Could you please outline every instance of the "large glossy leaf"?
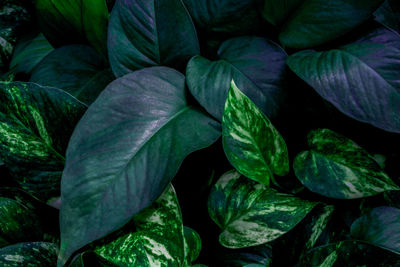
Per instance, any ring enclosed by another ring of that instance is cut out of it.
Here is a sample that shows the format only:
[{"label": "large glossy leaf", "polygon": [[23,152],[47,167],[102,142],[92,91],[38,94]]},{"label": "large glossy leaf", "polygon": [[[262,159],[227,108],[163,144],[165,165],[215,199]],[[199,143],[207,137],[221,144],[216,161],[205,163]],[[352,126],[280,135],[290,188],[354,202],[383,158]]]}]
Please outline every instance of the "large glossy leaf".
[{"label": "large glossy leaf", "polygon": [[375,195],[388,190],[398,190],[400,189],[388,176],[381,168],[377,162],[363,149],[351,140],[343,136],[328,129],[319,129],[311,132],[308,137],[308,142],[310,150],[301,152],[294,160],[294,170],[297,177],[303,185],[312,191],[327,197],[342,199],[349,199],[366,197]]},{"label": "large glossy leaf", "polygon": [[70,95],[59,89],[48,87],[44,87],[31,83],[24,83],[20,82],[8,83],[2,82],[0,86],[0,138],[0,156],[4,161],[22,187],[39,198],[46,201],[52,197],[59,196],[60,192],[60,179],[64,164],[64,154],[71,134],[76,124],[86,109],[86,106]]},{"label": "large glossy leaf", "polygon": [[55,266],[57,259],[57,254],[58,250],[56,245],[52,243],[44,242],[29,242],[25,243],[20,243],[2,248],[0,250],[0,265],[4,267],[37,266]]},{"label": "large glossy leaf", "polygon": [[133,224],[137,230],[126,234],[102,246],[98,246],[95,250],[96,253],[117,266],[141,266],[145,267],[158,266],[183,266],[185,262],[185,247],[184,232],[181,212],[174,188],[170,185],[160,197],[150,206],[142,211],[133,218]]},{"label": "large glossy leaf", "polygon": [[374,14],[375,20],[379,22],[383,25],[392,30],[398,33],[400,33],[400,3],[396,0],[385,0],[385,2],[378,8]]},{"label": "large glossy leaf", "polygon": [[106,2],[105,0],[36,0],[36,6],[37,16],[41,30],[52,45],[56,47],[68,44],[83,44],[88,43],[95,48],[97,52],[104,56],[108,55],[107,54],[106,44],[108,20],[109,15]]},{"label": "large glossy leaf", "polygon": [[400,81],[397,74],[400,70],[400,50],[392,46],[374,43],[355,43],[341,48],[323,52],[317,52],[309,50],[300,52],[290,56],[287,62],[289,66],[296,74],[310,85],[325,99],[331,103],[342,112],[351,117],[360,121],[369,123],[382,129],[393,132],[400,132],[400,122],[399,118],[400,110]]},{"label": "large glossy leaf", "polygon": [[152,0],[148,1],[140,0],[117,0],[113,9],[110,20],[110,25],[108,35],[108,51],[110,63],[114,74],[118,77],[133,71],[146,67],[161,65],[165,65],[180,68],[184,67],[189,59],[193,56],[199,54],[199,46],[197,38],[196,31],[189,15],[181,0]]},{"label": "large glossy leaf", "polygon": [[107,64],[91,47],[83,45],[69,45],[56,49],[48,55],[34,68],[30,81],[43,85],[56,87],[66,91],[85,103],[90,104],[94,101],[99,94],[111,81],[115,79],[110,69],[108,69]]},{"label": "large glossy leaf", "polygon": [[288,153],[285,141],[266,116],[257,108],[253,102],[238,89],[233,80],[225,103],[225,109],[222,121],[222,134],[223,148],[229,161],[239,172],[247,177],[264,184],[268,185],[274,174],[281,176],[286,175],[289,171],[289,162]]},{"label": "large glossy leaf", "polygon": [[[282,44],[289,47],[301,49],[312,47],[331,41],[345,34],[371,17],[373,12],[378,8],[382,0],[372,0],[368,1],[358,0],[339,0],[326,2],[325,0],[305,0],[293,13],[284,25],[280,33],[279,38]],[[293,5],[291,2],[289,8]]]},{"label": "large glossy leaf", "polygon": [[253,32],[255,28],[260,27],[260,19],[257,11],[256,4],[259,0],[221,0],[217,1],[213,0],[205,0],[201,1],[193,0],[183,0],[196,25],[201,29],[207,32],[219,33],[242,34]]},{"label": "large glossy leaf", "polygon": [[354,238],[361,240],[366,241],[373,244],[396,252],[400,254],[400,209],[389,207],[382,206],[372,209],[371,211],[354,221],[351,227],[351,233]]},{"label": "large glossy leaf", "polygon": [[60,263],[65,262],[75,250],[123,226],[130,218],[157,199],[174,176],[184,158],[191,152],[211,145],[220,135],[220,125],[200,110],[188,105],[186,98],[185,79],[183,75],[172,69],[165,67],[153,67],[134,72],[112,82],[89,108],[76,128],[68,146],[66,165],[62,178],[61,233],[61,246]]},{"label": "large glossy leaf", "polygon": [[16,73],[23,73],[30,74],[35,66],[48,54],[53,50],[53,48],[42,33],[36,35],[30,36],[19,40],[16,46],[10,63],[10,69]]},{"label": "large glossy leaf", "polygon": [[359,241],[346,240],[334,244],[330,244],[316,248],[308,252],[301,260],[298,265],[301,267],[316,266],[331,267],[354,266],[369,266],[377,267],[398,266],[400,263],[400,256],[375,246]]},{"label": "large glossy leaf", "polygon": [[278,45],[265,38],[244,36],[231,39],[224,42],[220,47],[218,53],[220,60],[216,61],[210,61],[200,56],[193,57],[189,62],[186,70],[188,87],[191,92],[200,104],[212,115],[220,121],[222,118],[226,98],[232,78],[240,89],[271,119],[275,118],[284,104],[286,93],[286,88],[284,79],[286,76],[286,62],[287,55]]},{"label": "large glossy leaf", "polygon": [[224,174],[218,181],[212,190],[209,197],[208,204],[209,213],[214,222],[223,230],[218,239],[222,245],[231,248],[239,248],[253,246],[263,244],[271,241],[281,236],[289,231],[305,217],[312,209],[317,204],[297,198],[291,195],[280,193],[273,189],[246,178],[235,171],[231,171]]}]

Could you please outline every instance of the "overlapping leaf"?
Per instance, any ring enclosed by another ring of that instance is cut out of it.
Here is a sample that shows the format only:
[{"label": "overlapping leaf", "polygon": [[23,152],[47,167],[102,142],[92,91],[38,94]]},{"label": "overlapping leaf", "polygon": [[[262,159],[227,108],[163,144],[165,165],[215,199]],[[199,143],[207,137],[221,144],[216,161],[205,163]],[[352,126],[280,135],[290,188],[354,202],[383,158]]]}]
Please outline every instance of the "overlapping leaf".
[{"label": "overlapping leaf", "polygon": [[27,242],[8,246],[0,249],[0,265],[6,267],[34,266],[54,266],[57,261],[57,255],[58,249],[56,244],[45,242]]},{"label": "overlapping leaf", "polygon": [[209,214],[214,221],[222,230],[219,239],[220,243],[225,246],[231,248],[241,248],[263,244],[271,241],[281,236],[290,230],[304,218],[312,209],[317,204],[297,198],[291,195],[280,193],[273,189],[248,179],[235,171],[231,171],[224,174],[218,181],[210,193],[208,204]]},{"label": "overlapping leaf", "polygon": [[287,147],[285,142],[279,133],[266,116],[257,108],[253,102],[238,89],[233,80],[225,103],[225,109],[222,121],[222,134],[223,148],[229,161],[239,172],[247,177],[264,184],[268,185],[274,174],[282,176],[287,174],[289,170],[289,163]]},{"label": "overlapping leaf", "polygon": [[68,146],[66,166],[64,170],[62,182],[61,229],[61,245],[60,264],[66,261],[74,251],[91,242],[102,237],[123,226],[130,218],[157,199],[174,176],[183,160],[189,153],[210,145],[220,136],[220,125],[200,110],[188,105],[186,97],[185,80],[183,75],[176,71],[166,67],[153,67],[134,72],[116,80],[107,87],[90,107],[76,128]]},{"label": "overlapping leaf", "polygon": [[142,68],[160,65],[165,65],[179,68],[183,68],[191,57],[200,53],[199,48],[196,31],[189,15],[181,0],[152,0],[148,1],[140,0],[117,0],[111,14],[108,38],[108,51],[110,63],[114,74],[118,77],[122,76],[128,73]]},{"label": "overlapping leaf", "polygon": [[374,13],[375,20],[379,22],[383,25],[392,30],[400,34],[400,5],[398,1],[394,0],[385,0],[384,2]]},{"label": "overlapping leaf", "polygon": [[388,190],[398,190],[400,189],[388,176],[368,153],[351,140],[328,129],[320,129],[311,132],[308,137],[309,146],[311,150],[302,152],[294,159],[294,170],[297,177],[302,183],[305,186],[312,191],[327,197],[343,199],[361,198],[375,195]]}]

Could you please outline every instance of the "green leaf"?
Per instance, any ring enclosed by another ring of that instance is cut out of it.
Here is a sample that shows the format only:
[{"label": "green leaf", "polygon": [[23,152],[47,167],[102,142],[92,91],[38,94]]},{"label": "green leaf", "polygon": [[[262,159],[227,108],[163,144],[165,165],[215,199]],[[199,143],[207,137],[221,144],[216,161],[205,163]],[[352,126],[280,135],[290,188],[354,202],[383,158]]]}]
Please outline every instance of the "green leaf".
[{"label": "green leaf", "polygon": [[[295,10],[283,27],[278,38],[284,46],[300,49],[308,48],[326,43],[335,39],[343,35],[358,26],[371,17],[373,12],[378,8],[382,0],[372,0],[368,1],[358,0],[342,0],[330,1],[328,5],[325,0],[306,0],[298,7]],[[292,7],[291,3],[288,8]]]},{"label": "green leaf", "polygon": [[0,156],[22,188],[42,200],[46,201],[53,197],[60,196],[60,183],[61,173],[64,167],[64,154],[71,134],[76,124],[86,109],[86,106],[70,95],[59,89],[48,87],[44,87],[31,83],[16,82],[12,83],[2,82],[0,86],[0,138]]},{"label": "green leaf", "polygon": [[56,49],[44,58],[34,69],[31,76],[30,81],[46,86],[56,87],[66,91],[80,100],[87,104],[91,104],[105,87],[115,78],[110,69],[108,69],[107,64],[91,47],[82,45],[69,45]]},{"label": "green leaf", "polygon": [[188,60],[193,56],[199,54],[199,44],[197,38],[196,31],[189,15],[181,0],[151,0],[147,1],[137,0],[125,1],[127,0],[117,0],[111,14],[108,41],[108,50],[110,63],[114,74],[118,77],[122,76],[128,73],[142,68],[160,65],[164,65],[174,67],[180,69],[185,67]]},{"label": "green leaf", "polygon": [[295,159],[293,165],[295,173],[297,177],[305,187],[314,192],[327,197],[342,199],[351,199],[372,196],[388,190],[398,190],[400,189],[383,171],[377,162],[363,149],[351,140],[328,129],[319,129],[310,132],[308,136],[308,141],[310,150],[301,152]]},{"label": "green leaf", "polygon": [[276,26],[278,26],[284,23],[296,8],[297,8],[306,0],[265,0],[262,14],[267,21]]},{"label": "green leaf", "polygon": [[183,228],[184,233],[185,247],[185,256],[186,260],[189,265],[197,259],[200,253],[202,248],[200,235],[193,229],[189,227],[185,226]]},{"label": "green leaf", "polygon": [[396,0],[385,0],[385,1],[374,13],[375,20],[377,21],[386,27],[398,33],[400,33],[400,5],[398,1]]},{"label": "green leaf", "polygon": [[128,233],[105,245],[99,246],[94,250],[96,253],[117,266],[183,266],[185,259],[184,231],[182,221],[182,217],[177,197],[174,188],[170,185],[160,197],[150,206],[143,210],[132,219],[135,227],[136,231]]},{"label": "green leaf", "polygon": [[334,244],[330,244],[310,250],[301,260],[298,265],[300,267],[318,266],[325,267],[360,266],[372,266],[377,267],[398,266],[400,263],[400,256],[375,246],[359,241],[346,240]]},{"label": "green leaf", "polygon": [[218,253],[218,266],[224,266],[241,267],[246,266],[267,267],[271,266],[272,262],[272,251],[270,245],[266,244],[262,245],[245,248],[237,249],[225,249],[221,252]]},{"label": "green leaf", "polygon": [[368,242],[374,245],[382,247],[391,250],[400,254],[400,209],[389,207],[382,206],[372,209],[371,211],[354,221],[351,227],[351,234],[354,238]]},{"label": "green leaf", "polygon": [[30,74],[35,66],[47,55],[53,50],[53,48],[44,36],[45,35],[41,34],[26,37],[18,41],[13,54],[10,64],[10,68],[16,73],[23,73]]},{"label": "green leaf", "polygon": [[[331,103],[342,112],[348,116],[357,120],[371,124],[387,131],[400,133],[400,120],[398,115],[400,111],[400,81],[397,76],[400,69],[400,49],[392,46],[367,42],[351,44],[338,49],[322,52],[304,51],[291,55],[286,62],[294,72],[316,90],[323,98]],[[396,40],[400,44],[400,35]]]},{"label": "green leaf", "polygon": [[88,43],[100,54],[106,57],[107,53],[106,43],[107,37],[107,31],[109,14],[105,0],[36,0],[36,6],[37,16],[41,30],[52,45],[59,47],[68,44],[84,44]]},{"label": "green leaf", "polygon": [[222,121],[222,133],[223,147],[226,155],[230,163],[242,174],[254,180],[269,186],[270,179],[274,179],[273,174],[281,176],[286,175],[289,171],[289,161],[287,148],[285,142],[279,133],[264,114],[257,108],[253,102],[240,91],[232,80],[225,105],[225,109]]},{"label": "green leaf", "polygon": [[311,202],[297,198],[291,195],[280,193],[273,189],[260,184],[246,178],[233,170],[224,174],[218,181],[211,191],[208,202],[209,213],[214,222],[223,230],[218,239],[223,246],[231,248],[241,248],[263,244],[271,241],[281,236],[292,229],[296,225],[310,212],[317,203]]},{"label": "green leaf", "polygon": [[61,246],[60,263],[65,262],[74,251],[95,240],[100,238],[121,227],[133,216],[159,197],[176,173],[184,158],[191,152],[211,145],[220,135],[220,125],[200,110],[188,105],[184,76],[175,70],[165,67],[153,67],[134,72],[116,80],[109,85],[89,108],[77,126],[68,146],[66,164],[63,174],[61,189],[62,193],[61,217]]},{"label": "green leaf", "polygon": [[187,77],[187,82],[189,89],[198,102],[212,115],[217,119],[221,120],[223,114],[224,106],[232,78],[238,86],[269,118],[274,119],[278,114],[285,102],[286,98],[286,86],[285,82],[286,72],[286,61],[287,55],[278,45],[267,39],[259,37],[249,37],[245,36],[227,40],[220,47],[218,53],[220,60],[216,61],[210,61],[200,56],[193,57],[189,62],[186,69]]},{"label": "green leaf", "polygon": [[24,243],[20,243],[2,248],[0,250],[0,265],[4,267],[36,266],[54,266],[57,261],[57,254],[58,250],[56,245],[52,243],[44,242],[28,242]]}]

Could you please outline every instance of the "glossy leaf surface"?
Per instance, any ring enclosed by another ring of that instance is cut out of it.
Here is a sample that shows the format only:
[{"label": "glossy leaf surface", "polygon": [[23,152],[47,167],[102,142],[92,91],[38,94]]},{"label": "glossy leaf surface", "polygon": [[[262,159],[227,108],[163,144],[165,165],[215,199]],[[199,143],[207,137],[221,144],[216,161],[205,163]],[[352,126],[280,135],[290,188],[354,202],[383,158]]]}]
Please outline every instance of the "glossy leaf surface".
[{"label": "glossy leaf surface", "polygon": [[24,243],[20,243],[2,248],[0,250],[0,265],[6,267],[34,266],[54,266],[57,261],[57,254],[58,250],[56,245],[52,243],[44,242],[28,242]]}]

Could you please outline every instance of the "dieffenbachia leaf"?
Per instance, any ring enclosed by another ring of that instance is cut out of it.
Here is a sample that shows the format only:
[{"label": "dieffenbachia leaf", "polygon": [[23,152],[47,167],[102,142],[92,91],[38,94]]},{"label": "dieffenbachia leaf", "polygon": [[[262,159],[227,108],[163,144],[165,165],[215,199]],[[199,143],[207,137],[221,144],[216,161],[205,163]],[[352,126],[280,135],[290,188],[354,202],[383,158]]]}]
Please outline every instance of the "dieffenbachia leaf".
[{"label": "dieffenbachia leaf", "polygon": [[398,266],[400,263],[400,256],[383,249],[360,241],[347,240],[318,247],[309,251],[300,261],[298,265],[300,267],[318,266],[325,267],[359,266],[383,267],[392,266]]},{"label": "dieffenbachia leaf", "polygon": [[351,235],[356,239],[365,241],[370,243],[390,250],[400,254],[400,209],[389,207],[382,206],[372,209],[371,211],[354,221],[351,227]]},{"label": "dieffenbachia leaf", "polygon": [[395,0],[385,0],[385,1],[374,13],[375,20],[377,21],[386,27],[400,34],[400,5],[399,1]]},{"label": "dieffenbachia leaf", "polygon": [[351,199],[372,196],[388,190],[398,190],[400,189],[388,176],[374,159],[366,151],[351,140],[343,136],[328,129],[319,129],[310,132],[308,136],[308,142],[310,150],[301,152],[295,159],[293,165],[295,173],[297,177],[305,187],[314,192],[327,197],[342,199]]},{"label": "dieffenbachia leaf", "polygon": [[214,222],[223,230],[218,239],[223,246],[231,248],[241,248],[263,244],[271,241],[281,236],[292,229],[296,225],[310,212],[317,203],[311,202],[297,198],[291,195],[280,193],[273,189],[261,184],[248,179],[235,171],[231,171],[224,174],[217,182],[210,194],[208,202],[209,213]]},{"label": "dieffenbachia leaf", "polygon": [[89,108],[77,126],[69,143],[66,164],[63,174],[61,189],[61,241],[60,264],[66,261],[77,249],[118,229],[128,222],[132,217],[159,197],[176,173],[183,160],[190,152],[209,146],[220,137],[220,125],[202,111],[188,104],[187,93],[185,89],[185,78],[181,73],[166,67],[152,67],[131,73],[111,83]]},{"label": "dieffenbachia leaf", "polygon": [[181,0],[117,0],[111,14],[108,35],[108,48],[109,60],[114,74],[118,77],[122,76],[128,73],[142,68],[160,65],[165,65],[178,68],[179,69],[185,66],[190,57],[199,54],[199,45],[195,29],[192,21],[188,13]]},{"label": "dieffenbachia leaf", "polygon": [[42,85],[56,87],[66,91],[86,104],[91,104],[105,87],[115,78],[110,69],[108,69],[107,64],[94,49],[88,46],[82,45],[69,45],[56,49],[48,55],[34,68],[30,81]]},{"label": "dieffenbachia leaf", "polygon": [[[387,131],[400,133],[400,82],[398,75],[400,68],[400,49],[395,47],[382,44],[365,42],[352,44],[324,52],[317,52],[309,50],[300,52],[288,57],[287,63],[294,72],[316,90],[323,98],[331,103],[342,112],[348,116],[357,120],[371,124]],[[397,40],[400,42],[400,35]]]},{"label": "dieffenbachia leaf", "polygon": [[71,134],[76,124],[86,109],[85,105],[64,91],[56,88],[44,87],[31,83],[16,82],[12,83],[2,82],[0,86],[0,156],[22,188],[44,201],[60,195],[60,180],[62,171],[64,167],[64,154]]},{"label": "dieffenbachia leaf", "polygon": [[[379,6],[382,0],[372,0],[368,1],[358,0],[342,0],[330,1],[328,5],[325,0],[304,0],[302,4],[297,7],[283,26],[279,35],[279,39],[284,46],[301,49],[317,46],[333,40],[343,35],[358,26],[371,17],[373,13]],[[291,4],[288,7],[298,5],[298,3]],[[282,0],[273,0],[279,2]]]},{"label": "dieffenbachia leaf", "polygon": [[193,229],[189,227],[185,226],[183,228],[184,233],[185,247],[185,259],[187,263],[189,265],[197,259],[201,251],[202,246],[201,241],[200,235]]},{"label": "dieffenbachia leaf", "polygon": [[106,44],[109,13],[107,7],[106,0],[36,0],[36,6],[37,16],[41,31],[43,32],[49,42],[56,47],[69,44],[84,44],[88,43],[100,54],[105,57],[107,56],[107,49]]},{"label": "dieffenbachia leaf", "polygon": [[21,73],[30,74],[35,66],[47,55],[53,50],[53,48],[42,33],[36,35],[27,37],[18,41],[13,54],[10,64],[10,69],[15,73]]},{"label": "dieffenbachia leaf", "polygon": [[222,121],[222,134],[223,148],[229,161],[239,172],[247,177],[264,184],[268,185],[274,174],[281,176],[286,175],[289,170],[289,164],[288,153],[285,141],[266,116],[257,108],[253,102],[238,89],[233,80],[225,103],[225,109]]},{"label": "dieffenbachia leaf", "polygon": [[221,0],[217,1],[213,0],[204,0],[200,1],[196,0],[183,0],[183,1],[195,23],[198,28],[207,32],[208,33],[215,33],[219,34],[223,33],[234,34],[247,34],[253,32],[261,27],[261,20],[259,17],[256,5],[257,0]]},{"label": "dieffenbachia leaf", "polygon": [[141,266],[145,267],[158,266],[184,266],[185,260],[185,240],[181,212],[174,188],[170,185],[160,197],[150,206],[139,213],[132,219],[135,227],[136,231],[124,235],[104,245],[97,247],[94,251],[101,256],[110,262],[118,266]]},{"label": "dieffenbachia leaf", "polygon": [[286,97],[285,75],[286,73],[286,60],[287,56],[283,49],[273,42],[265,38],[244,36],[231,39],[224,42],[220,47],[218,53],[220,60],[216,61],[212,61],[200,56],[193,57],[189,62],[186,70],[188,87],[192,94],[201,105],[212,115],[217,119],[221,121],[224,110],[224,106],[232,78],[237,85],[269,118],[273,119],[277,116],[285,101]]},{"label": "dieffenbachia leaf", "polygon": [[0,266],[6,267],[37,266],[55,266],[57,259],[57,255],[58,249],[56,244],[45,242],[27,242],[8,246],[0,249]]}]

